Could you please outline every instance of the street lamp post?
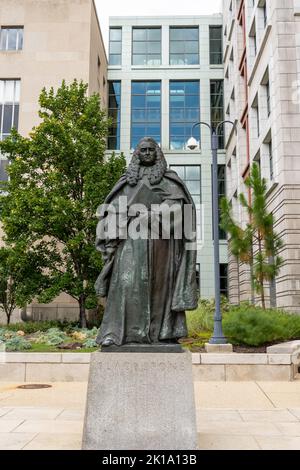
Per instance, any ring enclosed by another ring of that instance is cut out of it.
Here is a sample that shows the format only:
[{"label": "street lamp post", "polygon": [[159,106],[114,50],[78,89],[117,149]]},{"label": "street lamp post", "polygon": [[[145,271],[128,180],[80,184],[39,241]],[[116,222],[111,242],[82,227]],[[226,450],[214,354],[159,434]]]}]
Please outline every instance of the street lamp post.
[{"label": "street lamp post", "polygon": [[220,265],[219,242],[219,216],[218,173],[218,145],[219,131],[222,125],[229,123],[235,127],[235,123],[228,121],[224,121],[219,123],[216,128],[205,122],[196,123],[192,128],[192,135],[188,142],[188,148],[195,150],[199,144],[193,136],[193,130],[198,126],[204,125],[209,128],[211,136],[211,146],[213,165],[213,176],[212,180],[213,198],[213,222],[214,244],[214,267],[215,289],[215,305],[214,328],[214,332],[212,337],[209,342],[210,344],[219,345],[227,344],[227,340],[223,334],[222,323],[221,303],[220,286]]}]

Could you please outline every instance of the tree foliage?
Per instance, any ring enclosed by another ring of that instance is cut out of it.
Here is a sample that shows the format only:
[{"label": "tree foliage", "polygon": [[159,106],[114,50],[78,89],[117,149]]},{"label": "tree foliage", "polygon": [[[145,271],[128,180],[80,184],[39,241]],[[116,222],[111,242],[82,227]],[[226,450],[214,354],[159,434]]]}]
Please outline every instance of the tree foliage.
[{"label": "tree foliage", "polygon": [[64,82],[57,91],[43,89],[39,98],[41,123],[33,129],[28,138],[22,136],[13,130],[10,137],[0,144],[0,150],[7,155],[11,163],[8,169],[10,179],[1,198],[1,218],[6,237],[5,241],[12,246],[22,243],[27,253],[33,252],[42,263],[38,266],[43,268],[43,276],[47,276],[47,287],[37,293],[39,302],[48,303],[61,292],[66,292],[79,302],[81,326],[86,326],[86,308],[94,308],[97,304],[94,288],[94,283],[102,267],[101,255],[95,251],[94,245],[97,221],[96,210],[125,169],[125,158],[113,155],[109,159],[105,159],[106,139],[109,122],[105,112],[100,109],[100,100],[98,95],[87,96],[87,85],[76,81],[69,85]]},{"label": "tree foliage", "polygon": [[273,281],[278,274],[283,264],[283,260],[279,255],[281,249],[283,245],[282,241],[274,230],[274,219],[273,214],[268,211],[267,204],[267,184],[265,179],[261,178],[259,166],[255,163],[252,167],[250,175],[245,181],[246,187],[251,191],[251,202],[248,201],[242,193],[240,196],[240,203],[247,211],[249,218],[249,222],[244,230],[235,221],[232,215],[231,206],[228,200],[224,198],[221,203],[221,209],[222,217],[221,222],[222,228],[228,232],[230,237],[230,248],[233,255],[242,262],[251,266],[251,280],[256,292],[260,295],[263,308],[265,308],[265,300],[264,283]]}]

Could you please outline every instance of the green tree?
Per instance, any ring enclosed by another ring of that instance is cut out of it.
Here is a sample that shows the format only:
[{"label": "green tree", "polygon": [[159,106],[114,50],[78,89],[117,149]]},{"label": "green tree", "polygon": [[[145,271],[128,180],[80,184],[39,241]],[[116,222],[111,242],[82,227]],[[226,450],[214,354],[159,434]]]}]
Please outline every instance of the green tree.
[{"label": "green tree", "polygon": [[221,220],[222,227],[230,234],[230,249],[235,257],[250,266],[251,274],[251,281],[254,288],[260,296],[262,305],[265,310],[266,307],[264,285],[266,281],[273,282],[278,274],[283,264],[283,259],[278,255],[283,245],[282,241],[273,229],[274,225],[274,219],[273,214],[268,212],[267,203],[267,184],[265,179],[261,178],[259,166],[253,163],[250,176],[245,181],[246,187],[250,189],[251,193],[251,200],[249,203],[243,194],[240,195],[240,201],[242,205],[247,211],[249,218],[249,222],[244,230],[233,219],[229,202],[225,199],[221,202],[222,222]]},{"label": "green tree", "polygon": [[13,130],[10,137],[0,144],[0,151],[7,155],[11,163],[8,169],[10,177],[1,198],[1,219],[5,234],[5,242],[9,244],[21,243],[47,261],[43,276],[47,275],[47,286],[42,292],[38,292],[38,301],[48,303],[60,293],[66,292],[79,302],[81,326],[86,326],[86,309],[97,307],[97,301],[94,289],[94,283],[102,267],[101,255],[96,251],[94,245],[97,221],[96,210],[125,169],[125,160],[123,156],[112,155],[109,159],[105,159],[106,139],[109,122],[105,112],[100,109],[100,100],[98,95],[87,96],[87,85],[76,81],[67,86],[64,81],[56,93],[52,87],[48,93],[44,88],[39,98],[41,123],[33,129],[28,138],[23,137]]},{"label": "green tree", "polygon": [[22,243],[18,243],[14,247],[8,246],[0,248],[0,308],[5,312],[7,319],[7,324],[10,324],[11,316],[16,307],[22,308],[44,289],[47,288],[49,280],[47,275],[45,275],[44,270],[47,265],[47,260],[41,248],[35,250],[29,249]]}]

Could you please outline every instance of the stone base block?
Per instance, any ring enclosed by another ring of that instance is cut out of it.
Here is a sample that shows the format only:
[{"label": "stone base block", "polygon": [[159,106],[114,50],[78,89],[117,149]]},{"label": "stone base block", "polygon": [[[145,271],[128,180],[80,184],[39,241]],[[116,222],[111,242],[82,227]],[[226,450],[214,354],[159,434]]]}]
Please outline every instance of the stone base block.
[{"label": "stone base block", "polygon": [[233,353],[233,347],[231,344],[217,345],[206,343],[205,345],[205,349],[207,353],[218,354],[222,354]]},{"label": "stone base block", "polygon": [[191,356],[189,352],[176,354],[144,353],[106,353],[97,352],[92,354],[90,368],[82,448],[93,450],[193,450],[197,449],[197,441],[196,418],[193,385]]}]

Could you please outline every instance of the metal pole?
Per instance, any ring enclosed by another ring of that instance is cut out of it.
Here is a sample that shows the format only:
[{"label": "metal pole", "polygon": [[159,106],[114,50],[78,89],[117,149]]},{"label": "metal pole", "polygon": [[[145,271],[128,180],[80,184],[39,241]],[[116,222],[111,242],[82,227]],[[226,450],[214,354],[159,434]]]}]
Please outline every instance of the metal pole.
[{"label": "metal pole", "polygon": [[213,165],[213,179],[212,184],[213,188],[213,220],[214,242],[214,265],[215,287],[215,306],[214,329],[213,336],[208,343],[217,345],[220,344],[227,344],[227,341],[223,333],[222,326],[221,300],[220,291],[220,266],[219,243],[219,210],[218,177],[218,136],[215,129],[212,129],[211,142]]}]

